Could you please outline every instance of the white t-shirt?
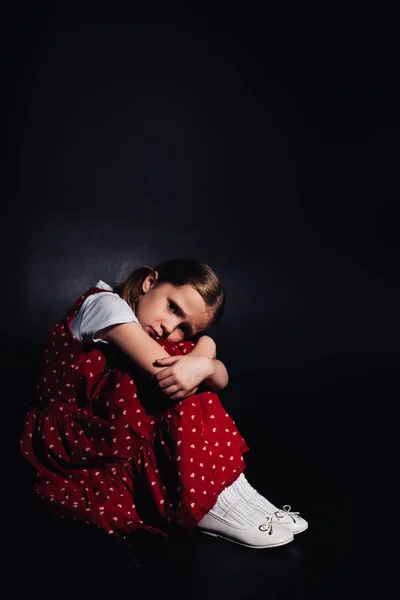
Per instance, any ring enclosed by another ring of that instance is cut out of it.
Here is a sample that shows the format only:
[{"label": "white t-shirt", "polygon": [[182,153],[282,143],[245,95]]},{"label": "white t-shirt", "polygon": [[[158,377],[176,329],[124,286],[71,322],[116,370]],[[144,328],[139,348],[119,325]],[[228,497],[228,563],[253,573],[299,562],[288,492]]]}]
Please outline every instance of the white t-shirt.
[{"label": "white t-shirt", "polygon": [[95,286],[106,291],[90,295],[82,304],[77,314],[73,319],[71,323],[71,329],[73,336],[85,343],[101,342],[108,343],[104,340],[96,338],[96,334],[101,330],[112,325],[130,322],[140,323],[131,307],[117,294],[113,293],[113,288],[101,280]]}]

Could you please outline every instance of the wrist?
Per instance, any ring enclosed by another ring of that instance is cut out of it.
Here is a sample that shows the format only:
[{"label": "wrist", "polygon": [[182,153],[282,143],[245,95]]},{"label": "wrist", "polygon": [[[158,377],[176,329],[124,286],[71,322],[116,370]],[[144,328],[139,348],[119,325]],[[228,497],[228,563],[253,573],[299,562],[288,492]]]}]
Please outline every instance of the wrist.
[{"label": "wrist", "polygon": [[205,375],[204,379],[207,379],[213,376],[215,369],[215,367],[213,359],[210,358],[205,356],[204,358],[205,360]]}]

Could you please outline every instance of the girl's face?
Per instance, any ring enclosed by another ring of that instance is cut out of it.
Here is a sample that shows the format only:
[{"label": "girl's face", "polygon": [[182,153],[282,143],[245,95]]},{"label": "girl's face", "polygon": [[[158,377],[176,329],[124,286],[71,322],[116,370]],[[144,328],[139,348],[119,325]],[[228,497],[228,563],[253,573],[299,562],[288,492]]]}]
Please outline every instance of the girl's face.
[{"label": "girl's face", "polygon": [[144,295],[136,302],[135,313],[143,329],[152,337],[162,337],[176,343],[190,338],[194,335],[206,329],[210,321],[210,313],[205,302],[198,292],[190,284],[176,287],[168,283],[157,284],[157,274],[151,273],[145,280],[143,284]]}]

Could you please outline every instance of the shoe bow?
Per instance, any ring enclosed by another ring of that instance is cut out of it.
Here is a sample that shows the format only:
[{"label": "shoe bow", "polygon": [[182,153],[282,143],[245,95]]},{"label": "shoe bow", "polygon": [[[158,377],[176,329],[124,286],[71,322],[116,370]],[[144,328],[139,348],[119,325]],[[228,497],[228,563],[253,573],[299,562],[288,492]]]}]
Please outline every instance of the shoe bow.
[{"label": "shoe bow", "polygon": [[273,531],[273,526],[272,517],[266,517],[266,521],[259,526],[259,530],[262,531],[268,532],[269,535],[272,535]]},{"label": "shoe bow", "polygon": [[282,509],[275,512],[276,517],[278,518],[282,518],[287,515],[288,516],[293,519],[294,524],[296,521],[294,515],[299,516],[300,513],[296,511],[291,511],[291,506],[289,505],[284,505]]}]

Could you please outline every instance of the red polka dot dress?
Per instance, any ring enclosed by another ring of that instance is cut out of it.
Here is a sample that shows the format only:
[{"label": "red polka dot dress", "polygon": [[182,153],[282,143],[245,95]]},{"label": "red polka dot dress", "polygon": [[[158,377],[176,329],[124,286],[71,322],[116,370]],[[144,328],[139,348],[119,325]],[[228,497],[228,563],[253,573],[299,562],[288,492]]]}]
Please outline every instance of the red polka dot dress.
[{"label": "red polka dot dress", "polygon": [[[102,291],[92,287],[74,305],[50,333],[46,346],[34,404],[27,414],[20,441],[21,452],[37,471],[37,480],[34,491],[57,517],[76,520],[97,526],[114,535],[126,535],[143,528],[166,536],[176,533],[189,534],[200,520],[214,505],[220,492],[234,481],[245,468],[243,454],[249,448],[216,394],[204,389],[184,400],[168,405],[154,386],[117,348],[102,344],[87,346],[72,335],[69,325],[87,296]],[[195,346],[192,342],[173,343],[159,338],[158,343],[171,355],[185,354]]]}]

